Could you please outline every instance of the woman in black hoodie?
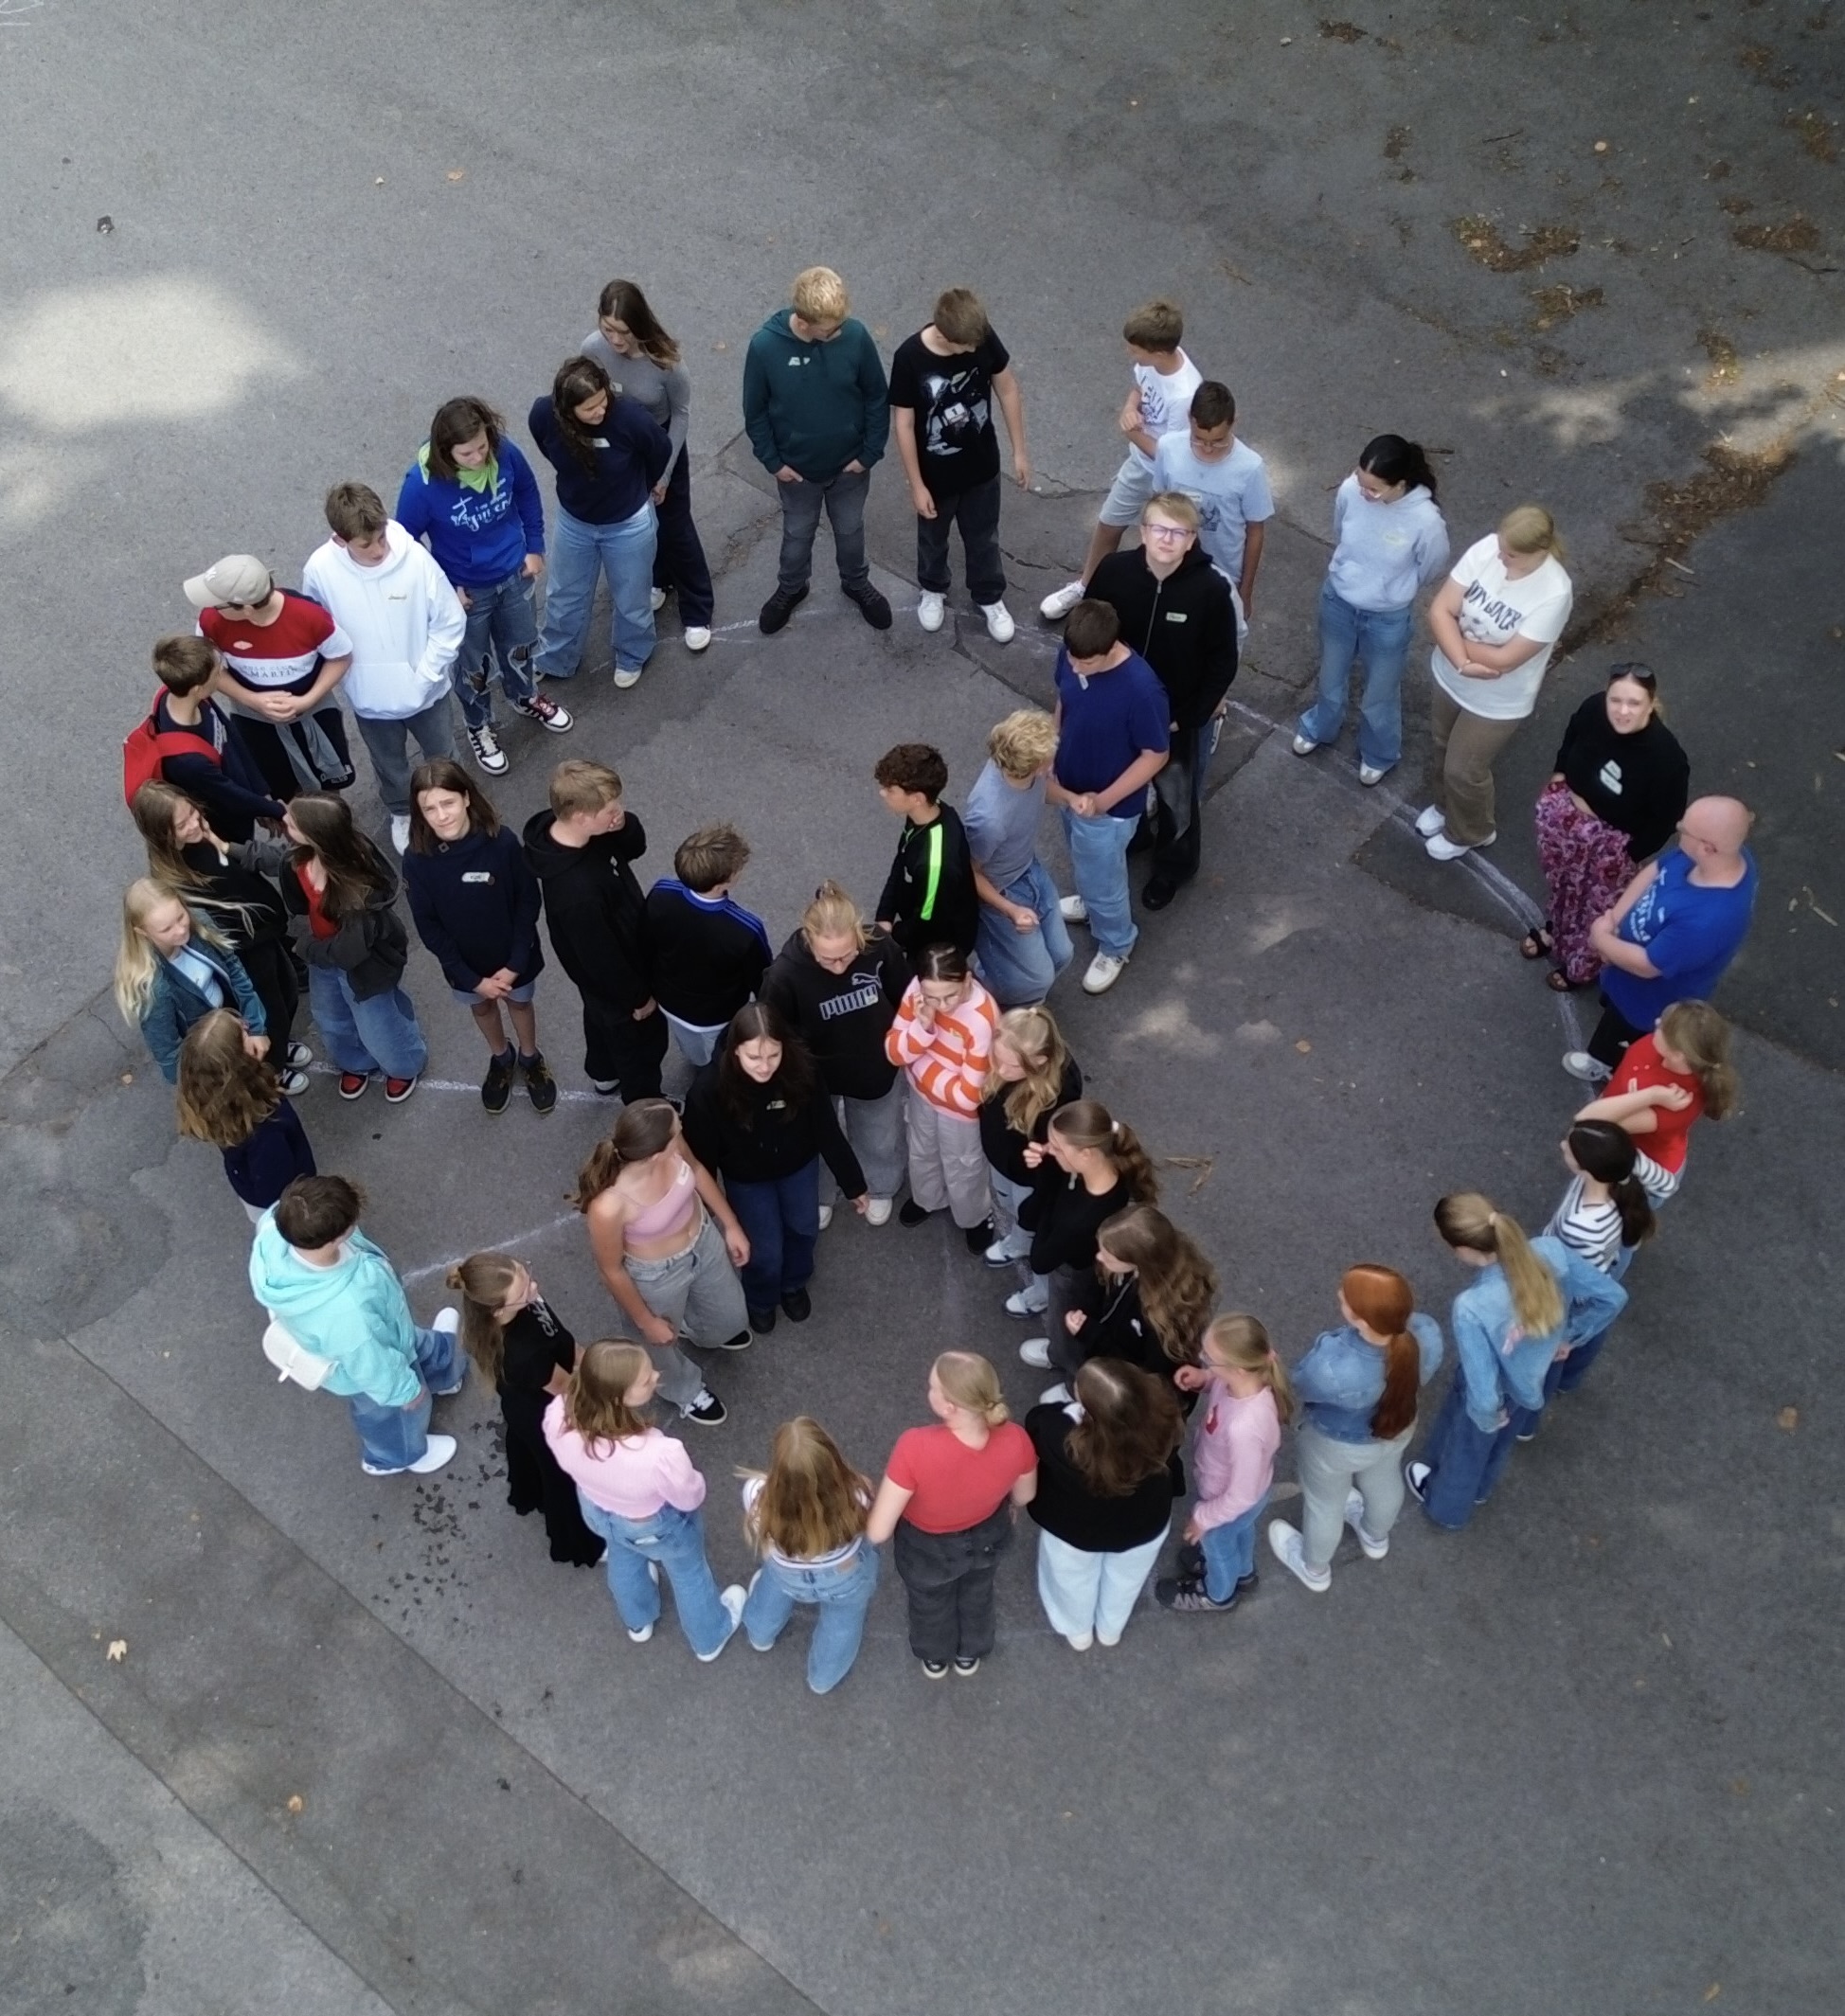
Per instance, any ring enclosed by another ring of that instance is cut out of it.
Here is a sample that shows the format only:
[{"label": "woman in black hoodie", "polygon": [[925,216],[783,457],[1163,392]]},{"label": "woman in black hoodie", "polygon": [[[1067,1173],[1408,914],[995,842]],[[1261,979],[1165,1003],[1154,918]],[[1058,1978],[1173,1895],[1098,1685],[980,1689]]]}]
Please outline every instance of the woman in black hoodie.
[{"label": "woman in black hoodie", "polygon": [[280,887],[296,947],[308,963],[312,1009],[340,1074],[339,1096],[351,1100],[364,1096],[372,1074],[384,1075],[387,1103],[409,1098],[427,1062],[427,1047],[411,1002],[400,984],[407,959],[408,937],[395,909],[398,875],[377,847],[354,827],[349,808],[337,793],[302,793],[288,803],[283,828],[294,847]]},{"label": "woman in black hoodie", "polygon": [[818,1164],[823,1156],[856,1210],[864,1214],[869,1203],[865,1176],[838,1123],[810,1055],[773,1006],[756,1001],[732,1017],[717,1058],[699,1070],[687,1097],[682,1128],[692,1155],[722,1178],[726,1197],[749,1241],[749,1258],[741,1272],[751,1329],[761,1335],[774,1328],[777,1304],[795,1322],[804,1321],[812,1311],[806,1285],[812,1277],[818,1233]]},{"label": "woman in black hoodie", "polygon": [[[885,1225],[907,1167],[904,1115],[905,1077],[887,1058],[884,1043],[909,978],[908,965],[900,948],[887,935],[869,935],[850,895],[829,879],[820,887],[761,984],[759,998],[774,1007],[812,1056],[845,1135],[862,1163],[869,1186],[868,1224]],[[820,1206],[820,1226],[831,1222],[831,1203]]]},{"label": "woman in black hoodie", "polygon": [[[537,974],[545,964],[537,937],[541,893],[516,835],[501,827],[493,806],[457,762],[444,757],[421,763],[411,777],[411,833],[403,866],[413,917],[420,937],[438,960],[457,1000],[468,1007],[490,1050],[490,1064],[480,1091],[486,1112],[500,1115],[509,1101],[515,1072],[525,1079],[534,1112],[547,1115],[557,1106],[558,1087],[537,1046],[533,998]],[[502,1003],[512,1030],[502,1022]]]}]

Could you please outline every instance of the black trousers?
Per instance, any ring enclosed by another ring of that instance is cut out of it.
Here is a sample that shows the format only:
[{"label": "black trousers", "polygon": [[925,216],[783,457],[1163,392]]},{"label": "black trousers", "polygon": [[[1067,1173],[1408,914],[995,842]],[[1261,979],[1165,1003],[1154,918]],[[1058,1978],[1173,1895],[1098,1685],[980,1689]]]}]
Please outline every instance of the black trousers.
[{"label": "black trousers", "polygon": [[605,1543],[584,1523],[575,1484],[561,1469],[540,1427],[547,1396],[502,1390],[500,1398],[505,1424],[509,1505],[521,1517],[535,1510],[543,1512],[552,1561],[586,1566],[597,1564],[603,1555]]},{"label": "black trousers", "polygon": [[1202,838],[1202,791],[1213,723],[1208,723],[1200,729],[1181,729],[1172,736],[1169,761],[1155,777],[1154,845],[1152,878],[1179,885],[1194,879],[1200,865]]},{"label": "black trousers", "polygon": [[582,996],[586,1076],[599,1084],[618,1083],[624,1102],[661,1095],[661,1064],[669,1044],[669,1031],[665,1017],[657,1008],[641,1022],[635,1021],[631,1010],[599,996]]},{"label": "black trousers", "polygon": [[688,455],[682,452],[675,461],[664,498],[657,508],[657,544],[653,576],[654,587],[675,589],[678,595],[681,619],[686,628],[709,627],[714,610],[714,592],[708,562],[692,515]]},{"label": "black trousers", "polygon": [[945,595],[950,589],[950,528],[958,523],[963,544],[967,587],[976,606],[987,607],[1003,599],[1006,582],[998,534],[1002,480],[998,475],[967,491],[936,497],[937,515],[933,520],[917,517],[918,583],[925,591]]},{"label": "black trousers", "polygon": [[274,938],[260,938],[238,948],[238,956],[262,1004],[271,1044],[270,1061],[279,1070],[285,1067],[287,1050],[298,1007],[300,987],[287,942]]},{"label": "black trousers", "polygon": [[907,1593],[909,1639],[912,1651],[918,1659],[941,1661],[981,1657],[992,1650],[995,1637],[994,1581],[999,1555],[1012,1542],[1013,1509],[1008,1501],[980,1525],[954,1534],[926,1533],[906,1520],[899,1520],[894,1536],[894,1564]]},{"label": "black trousers", "polygon": [[1587,1045],[1588,1054],[1612,1071],[1618,1067],[1627,1048],[1648,1031],[1630,1023],[1609,1001],[1606,992],[1600,995],[1603,1012]]}]

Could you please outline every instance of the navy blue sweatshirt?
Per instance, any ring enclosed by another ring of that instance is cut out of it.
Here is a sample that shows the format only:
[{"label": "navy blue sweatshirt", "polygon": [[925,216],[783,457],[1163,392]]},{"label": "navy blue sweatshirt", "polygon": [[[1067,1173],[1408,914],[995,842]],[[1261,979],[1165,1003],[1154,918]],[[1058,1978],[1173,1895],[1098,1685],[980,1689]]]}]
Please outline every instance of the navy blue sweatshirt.
[{"label": "navy blue sweatshirt", "polygon": [[762,921],[727,898],[714,899],[694,894],[674,879],[664,879],[654,884],[645,900],[646,935],[655,998],[663,1010],[692,1027],[721,1027],[754,996],[770,963],[771,951]]},{"label": "navy blue sweatshirt", "polygon": [[287,1185],[296,1177],[317,1174],[314,1156],[303,1126],[289,1100],[284,1097],[244,1142],[221,1151],[226,1177],[235,1194],[243,1202],[265,1211],[277,1203]]},{"label": "navy blue sweatshirt", "polygon": [[545,964],[537,935],[541,893],[515,833],[503,828],[490,838],[475,829],[454,843],[438,843],[433,853],[405,852],[403,868],[412,915],[420,938],[438,960],[451,988],[472,991],[483,977],[509,967],[516,973],[518,987],[534,979]]},{"label": "navy blue sweatshirt", "polygon": [[533,402],[528,425],[537,446],[555,471],[558,502],[562,509],[582,522],[594,525],[621,524],[640,511],[672,458],[669,436],[635,399],[616,395],[595,436],[594,467],[586,467],[565,437],[547,396]]},{"label": "navy blue sweatshirt", "polygon": [[202,754],[176,754],[161,758],[161,779],[188,794],[201,807],[214,831],[225,841],[249,841],[258,818],[281,819],[285,808],[268,794],[263,776],[245,751],[234,722],[208,698],[201,704],[201,720],[195,724],[181,723],[170,714],[169,696],[163,693],[155,700],[154,718],[156,732],[192,733],[218,749],[217,762]]}]

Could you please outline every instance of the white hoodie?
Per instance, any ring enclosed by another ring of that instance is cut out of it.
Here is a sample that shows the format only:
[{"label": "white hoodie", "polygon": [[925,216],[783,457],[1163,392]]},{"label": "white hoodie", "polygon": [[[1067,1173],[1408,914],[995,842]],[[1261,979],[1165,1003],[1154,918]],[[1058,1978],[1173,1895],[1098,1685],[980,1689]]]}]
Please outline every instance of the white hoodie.
[{"label": "white hoodie", "polygon": [[393,520],[386,527],[388,557],[376,567],[362,566],[331,538],[310,556],[302,574],[303,591],[323,604],[352,643],[352,663],[341,688],[355,716],[385,720],[404,719],[432,706],[450,687],[450,669],[462,642],[466,617],[455,591],[428,551]]}]

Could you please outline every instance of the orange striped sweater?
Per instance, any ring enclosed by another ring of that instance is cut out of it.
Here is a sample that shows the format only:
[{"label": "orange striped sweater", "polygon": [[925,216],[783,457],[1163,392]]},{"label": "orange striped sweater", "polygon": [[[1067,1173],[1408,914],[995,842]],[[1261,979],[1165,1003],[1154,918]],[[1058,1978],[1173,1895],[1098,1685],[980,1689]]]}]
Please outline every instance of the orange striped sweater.
[{"label": "orange striped sweater", "polygon": [[976,1121],[999,1010],[989,992],[976,979],[967,999],[952,1012],[936,1012],[932,1028],[925,1028],[915,1015],[921,990],[915,981],[907,987],[886,1040],[887,1053],[891,1062],[906,1070],[913,1089],[939,1110]]}]

